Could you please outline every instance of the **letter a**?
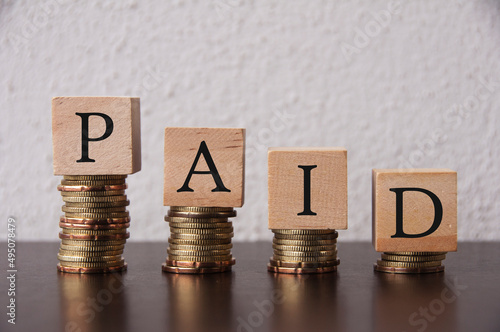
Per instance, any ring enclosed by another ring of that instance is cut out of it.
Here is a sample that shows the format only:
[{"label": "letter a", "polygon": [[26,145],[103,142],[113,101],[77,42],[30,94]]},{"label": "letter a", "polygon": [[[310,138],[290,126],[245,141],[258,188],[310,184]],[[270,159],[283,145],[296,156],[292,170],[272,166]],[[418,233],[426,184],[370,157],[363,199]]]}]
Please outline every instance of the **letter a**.
[{"label": "letter a", "polygon": [[[224,185],[215,165],[207,146],[205,142],[206,141],[202,141],[199,148],[196,156],[192,166],[183,185],[177,192],[194,192],[194,190],[189,187],[189,183],[193,174],[211,174],[216,184],[216,188],[212,189],[212,192],[231,192],[231,190],[227,189]],[[210,171],[196,171],[195,169],[202,153],[207,165]]]}]

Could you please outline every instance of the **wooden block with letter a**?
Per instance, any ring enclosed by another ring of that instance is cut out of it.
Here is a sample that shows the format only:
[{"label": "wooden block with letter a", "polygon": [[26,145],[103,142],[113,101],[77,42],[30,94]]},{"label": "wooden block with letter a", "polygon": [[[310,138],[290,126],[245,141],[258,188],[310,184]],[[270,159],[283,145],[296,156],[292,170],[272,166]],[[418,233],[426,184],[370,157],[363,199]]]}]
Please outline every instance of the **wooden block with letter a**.
[{"label": "wooden block with letter a", "polygon": [[285,148],[270,148],[268,154],[268,191],[269,213],[269,229],[347,229],[347,151],[343,148]]},{"label": "wooden block with letter a", "polygon": [[373,244],[377,252],[444,252],[457,250],[457,172],[447,169],[373,169]]},{"label": "wooden block with letter a", "polygon": [[118,175],[133,174],[141,169],[140,111],[140,103],[139,98],[123,97],[53,97],[52,103],[53,154],[54,158],[54,175]]},{"label": "wooden block with letter a", "polygon": [[245,129],[239,128],[191,128],[169,127],[165,129],[164,180],[164,206],[222,207],[241,207],[244,201],[245,139]]}]

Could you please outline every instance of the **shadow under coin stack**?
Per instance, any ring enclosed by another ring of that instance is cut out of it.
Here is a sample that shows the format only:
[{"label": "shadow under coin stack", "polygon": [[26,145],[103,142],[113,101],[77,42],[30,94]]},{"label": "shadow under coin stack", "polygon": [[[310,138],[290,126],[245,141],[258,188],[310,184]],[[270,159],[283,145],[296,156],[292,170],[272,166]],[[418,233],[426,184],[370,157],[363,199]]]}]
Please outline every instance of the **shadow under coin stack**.
[{"label": "shadow under coin stack", "polygon": [[446,257],[446,252],[383,252],[380,259],[374,265],[375,271],[390,273],[432,273],[445,271],[442,262]]},{"label": "shadow under coin stack", "polygon": [[65,176],[58,188],[66,205],[61,208],[65,215],[61,217],[59,225],[62,229],[59,236],[62,240],[58,256],[59,261],[58,270],[63,272],[78,273],[101,273],[123,271],[127,266],[122,256],[123,251],[126,240],[129,236],[128,230],[130,219],[126,206],[130,205],[124,190],[128,187],[125,182],[126,175],[89,175],[75,176]]},{"label": "shadow under coin stack", "polygon": [[193,207],[171,206],[165,219],[169,223],[170,229],[169,246],[167,250],[168,256],[166,261],[161,268],[166,272],[195,274],[198,273],[213,273],[230,271],[235,262],[231,254],[233,231],[232,222],[228,221],[228,218],[236,216],[236,211],[231,207]]},{"label": "shadow under coin stack", "polygon": [[337,257],[337,250],[336,246],[338,234],[335,230],[295,230],[273,229],[274,236],[273,243],[273,255],[268,266],[268,270],[272,272],[294,274],[321,273],[336,271],[340,261]]}]

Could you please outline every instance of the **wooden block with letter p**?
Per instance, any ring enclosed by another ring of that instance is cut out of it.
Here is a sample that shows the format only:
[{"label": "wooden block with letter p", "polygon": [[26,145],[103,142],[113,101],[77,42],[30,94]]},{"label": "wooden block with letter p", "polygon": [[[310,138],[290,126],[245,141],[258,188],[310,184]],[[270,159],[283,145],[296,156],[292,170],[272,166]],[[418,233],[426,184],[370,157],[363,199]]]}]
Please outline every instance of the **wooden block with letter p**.
[{"label": "wooden block with letter p", "polygon": [[52,102],[52,118],[54,169],[54,175],[122,175],[135,173],[141,169],[140,110],[140,103],[139,98],[123,97],[53,97]]},{"label": "wooden block with letter p", "polygon": [[447,169],[373,169],[373,244],[377,252],[444,252],[457,250],[457,172]]},{"label": "wooden block with letter p", "polygon": [[343,148],[270,148],[268,154],[268,183],[269,229],[347,229],[347,151]]},{"label": "wooden block with letter p", "polygon": [[173,206],[218,207],[242,207],[244,200],[245,140],[245,129],[239,128],[193,128],[167,127],[165,131],[164,178],[164,206]]}]

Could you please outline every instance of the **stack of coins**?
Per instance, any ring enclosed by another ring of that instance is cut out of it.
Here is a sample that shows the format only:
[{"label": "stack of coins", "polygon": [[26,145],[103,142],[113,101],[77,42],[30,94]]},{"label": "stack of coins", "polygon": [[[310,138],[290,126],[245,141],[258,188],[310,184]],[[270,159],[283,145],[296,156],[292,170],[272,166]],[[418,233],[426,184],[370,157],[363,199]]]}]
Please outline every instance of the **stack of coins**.
[{"label": "stack of coins", "polygon": [[164,272],[183,273],[212,273],[230,271],[235,262],[231,254],[233,231],[232,222],[228,222],[228,218],[236,216],[236,211],[231,207],[194,207],[172,206],[164,220],[169,222],[170,228],[169,246],[167,259],[162,268]]},{"label": "stack of coins", "polygon": [[61,217],[59,225],[62,229],[59,236],[62,240],[58,256],[59,261],[58,270],[63,272],[80,273],[101,273],[121,271],[127,269],[122,254],[126,240],[129,236],[128,230],[130,219],[126,206],[130,205],[124,190],[128,187],[125,182],[126,175],[85,175],[75,176],[65,176],[58,188],[66,205],[61,208],[65,215]]},{"label": "stack of coins", "polygon": [[381,260],[377,260],[377,262],[374,266],[374,270],[377,271],[389,273],[432,273],[445,271],[442,262],[446,257],[446,252],[384,252],[381,256]]},{"label": "stack of coins", "polygon": [[337,270],[337,266],[340,262],[337,256],[337,250],[336,246],[338,234],[335,230],[293,230],[273,229],[274,236],[273,243],[273,254],[268,265],[268,270],[272,272],[294,274],[319,273],[331,272]]}]

